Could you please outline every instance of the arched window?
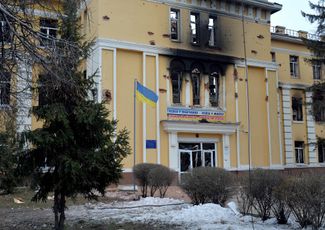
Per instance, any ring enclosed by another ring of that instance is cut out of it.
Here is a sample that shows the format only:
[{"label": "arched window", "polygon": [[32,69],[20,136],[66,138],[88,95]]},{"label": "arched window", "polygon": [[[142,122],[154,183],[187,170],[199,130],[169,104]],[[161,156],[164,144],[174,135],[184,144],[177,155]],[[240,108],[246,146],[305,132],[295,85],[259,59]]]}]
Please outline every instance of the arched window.
[{"label": "arched window", "polygon": [[175,59],[171,61],[170,66],[170,71],[172,87],[172,93],[173,97],[172,99],[174,104],[180,104],[181,102],[181,93],[183,77],[183,73],[185,69],[185,66],[183,62],[179,60]]},{"label": "arched window", "polygon": [[193,93],[193,105],[200,105],[200,75],[201,73],[199,69],[198,68],[194,68],[191,72],[192,87]]},{"label": "arched window", "polygon": [[181,97],[182,79],[182,72],[178,71],[173,71],[171,74],[172,87],[173,103],[176,104],[180,104],[181,102]]},{"label": "arched window", "polygon": [[209,79],[209,97],[210,103],[212,107],[217,107],[219,104],[219,93],[220,77],[218,73],[216,72],[214,72],[210,74]]}]

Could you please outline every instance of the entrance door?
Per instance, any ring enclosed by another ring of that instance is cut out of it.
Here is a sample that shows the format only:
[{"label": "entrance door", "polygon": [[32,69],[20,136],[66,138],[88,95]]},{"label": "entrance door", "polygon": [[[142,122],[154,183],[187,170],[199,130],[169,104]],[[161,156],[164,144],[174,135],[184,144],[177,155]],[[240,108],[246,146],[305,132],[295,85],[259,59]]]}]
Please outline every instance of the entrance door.
[{"label": "entrance door", "polygon": [[214,152],[212,151],[203,151],[203,162],[202,166],[207,167],[215,167],[214,162],[216,162],[212,159],[214,159]]},{"label": "entrance door", "polygon": [[186,150],[181,150],[179,151],[180,163],[180,173],[185,172],[191,169],[193,164],[192,161],[193,161],[192,156],[192,151]]}]

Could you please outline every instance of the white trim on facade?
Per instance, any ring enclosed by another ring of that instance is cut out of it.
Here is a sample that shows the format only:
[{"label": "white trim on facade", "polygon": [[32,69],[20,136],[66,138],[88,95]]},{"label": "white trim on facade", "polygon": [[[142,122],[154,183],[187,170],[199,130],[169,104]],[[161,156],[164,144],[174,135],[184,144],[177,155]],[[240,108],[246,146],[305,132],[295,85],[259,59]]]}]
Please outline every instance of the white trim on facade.
[{"label": "white trim on facade", "polygon": [[271,52],[280,53],[284,53],[296,56],[298,56],[311,57],[312,55],[312,54],[308,52],[304,52],[293,50],[288,49],[284,48],[272,47],[271,50]]},{"label": "white trim on facade", "polygon": [[231,159],[230,154],[231,154],[230,147],[230,139],[228,134],[224,134],[226,135],[223,135],[223,165],[224,169],[229,170],[231,167],[231,161],[230,163]]},{"label": "white trim on facade", "polygon": [[317,142],[316,135],[315,127],[315,123],[313,115],[311,114],[312,106],[311,107],[312,99],[312,92],[306,92],[306,106],[307,126],[307,143],[315,143],[315,144],[310,144],[308,146],[309,158],[309,162],[311,165],[316,164],[318,164],[318,162],[316,150],[316,145],[315,147],[316,142]]},{"label": "white trim on facade", "polygon": [[[234,76],[235,78],[235,92],[236,96],[235,98],[236,116],[236,123],[239,123],[239,110],[238,93],[238,76]],[[237,149],[237,168],[239,168],[241,164],[240,159],[240,132],[239,128],[237,128],[236,133],[236,137],[237,141],[236,145]],[[235,64],[235,69],[237,72],[237,67]]]},{"label": "white trim on facade", "polygon": [[269,165],[271,166],[273,165],[272,158],[272,147],[271,132],[272,126],[271,128],[270,119],[270,106],[269,99],[270,101],[269,94],[269,84],[268,69],[265,69],[265,73],[266,79],[265,83],[266,89],[266,97],[268,98],[266,103],[267,115],[268,134],[268,138],[269,156]]},{"label": "white trim on facade", "polygon": [[[143,150],[143,163],[145,163],[147,162],[146,141],[147,136],[146,133],[147,129],[146,122],[146,103],[142,103],[142,110],[143,114],[142,118],[143,126],[143,133],[142,138],[143,138],[142,142]],[[143,53],[143,59],[142,57],[143,65],[142,72],[143,70],[142,82],[143,86],[146,86],[146,53]]]},{"label": "white trim on facade", "polygon": [[[279,133],[278,134],[279,142],[280,160],[281,165],[283,165],[283,152],[282,137],[283,131],[282,133],[281,117],[280,100],[280,96],[279,89],[277,92],[277,109],[278,125],[278,129]],[[279,75],[277,70],[276,72],[276,88],[278,89],[279,87]]]},{"label": "white trim on facade", "polygon": [[283,108],[284,124],[285,145],[286,161],[286,166],[289,166],[294,164],[295,163],[295,159],[293,151],[293,147],[292,130],[292,119],[291,102],[291,98],[290,89],[283,88],[282,91]]}]

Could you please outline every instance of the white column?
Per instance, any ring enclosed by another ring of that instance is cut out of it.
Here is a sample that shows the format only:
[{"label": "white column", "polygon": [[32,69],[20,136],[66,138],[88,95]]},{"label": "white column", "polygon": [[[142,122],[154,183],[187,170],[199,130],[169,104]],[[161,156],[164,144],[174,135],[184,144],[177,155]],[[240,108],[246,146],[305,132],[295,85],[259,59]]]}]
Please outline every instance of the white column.
[{"label": "white column", "polygon": [[282,89],[283,103],[283,113],[284,127],[285,151],[286,165],[288,166],[292,166],[295,162],[295,158],[293,154],[293,149],[292,130],[292,115],[291,102],[291,98],[290,89],[286,89],[284,88]]},{"label": "white column", "polygon": [[204,76],[204,93],[205,101],[204,103],[205,107],[209,107],[210,103],[209,88],[205,87],[205,86],[209,84],[209,78],[208,76]]},{"label": "white column", "polygon": [[223,135],[223,157],[224,165],[224,169],[230,169],[230,144],[229,135]]},{"label": "white column", "polygon": [[180,171],[179,164],[178,144],[177,137],[177,133],[170,133],[168,134],[169,138],[169,168],[170,168],[178,172]]},{"label": "white column", "polygon": [[269,99],[270,101],[269,94],[269,84],[268,71],[269,70],[265,69],[266,79],[266,96],[268,99],[266,103],[267,114],[268,128],[268,137],[269,155],[269,166],[272,167],[272,147],[271,130],[272,128],[270,122],[270,106]]},{"label": "white column", "polygon": [[[312,108],[311,104],[312,102],[312,92],[306,92],[306,101],[307,107],[306,105],[307,123],[307,135],[308,143],[315,143],[317,142],[315,128],[315,123],[314,118],[311,112]],[[309,158],[309,162],[312,166],[312,164],[318,164],[316,151],[316,146],[312,144],[309,144],[308,146]]]}]

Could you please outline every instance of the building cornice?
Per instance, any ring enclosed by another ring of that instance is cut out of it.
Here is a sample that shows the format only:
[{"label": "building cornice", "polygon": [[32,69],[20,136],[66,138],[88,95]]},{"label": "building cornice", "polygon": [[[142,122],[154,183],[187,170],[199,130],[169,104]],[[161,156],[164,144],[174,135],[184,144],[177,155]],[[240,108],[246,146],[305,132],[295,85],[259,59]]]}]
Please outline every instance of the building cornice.
[{"label": "building cornice", "polygon": [[238,128],[239,127],[239,123],[205,123],[186,121],[179,121],[163,120],[161,122],[164,130],[169,133],[177,133],[181,132],[182,133],[198,133],[219,134],[228,134],[226,135],[234,134]]},{"label": "building cornice", "polygon": [[279,87],[283,88],[284,89],[301,89],[305,90],[309,88],[312,85],[305,84],[301,84],[287,83],[279,82]]},{"label": "building cornice", "polygon": [[304,44],[301,38],[297,37],[290,36],[281,34],[271,33],[271,39],[274,40],[278,40],[287,42],[292,43],[303,45],[304,45]]}]

